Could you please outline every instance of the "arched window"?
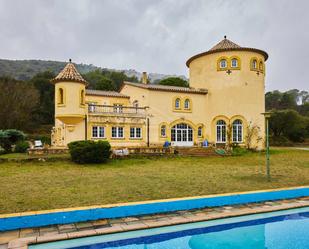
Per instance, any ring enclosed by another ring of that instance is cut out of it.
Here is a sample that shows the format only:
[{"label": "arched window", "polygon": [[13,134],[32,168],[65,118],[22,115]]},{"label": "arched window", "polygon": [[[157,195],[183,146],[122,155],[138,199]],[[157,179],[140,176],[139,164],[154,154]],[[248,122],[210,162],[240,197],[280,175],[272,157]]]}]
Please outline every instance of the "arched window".
[{"label": "arched window", "polygon": [[64,92],[63,88],[59,88],[58,91],[58,104],[64,104]]},{"label": "arched window", "polygon": [[262,73],[264,70],[264,66],[262,61],[260,61],[259,64],[259,69]]},{"label": "arched window", "polygon": [[161,125],[160,132],[160,136],[162,137],[166,137],[166,125]]},{"label": "arched window", "polygon": [[225,59],[221,59],[219,65],[221,69],[227,68],[227,60]]},{"label": "arched window", "polygon": [[218,120],[216,124],[217,140],[218,143],[225,143],[226,141],[226,124],[224,120]]},{"label": "arched window", "polygon": [[243,128],[242,121],[238,119],[234,121],[232,125],[232,132],[233,138],[232,136],[233,142],[238,143],[242,142],[243,140]]},{"label": "arched window", "polygon": [[85,90],[81,90],[80,93],[80,104],[83,105],[85,104],[84,91]]},{"label": "arched window", "polygon": [[188,99],[186,99],[184,103],[184,108],[188,110],[189,108],[190,110],[190,100]]},{"label": "arched window", "polygon": [[197,131],[198,137],[202,137],[203,133],[203,129],[202,126],[199,126],[198,129],[198,133]]},{"label": "arched window", "polygon": [[238,59],[237,58],[233,58],[231,61],[231,67],[233,68],[237,68],[238,66]]},{"label": "arched window", "polygon": [[178,97],[175,101],[175,109],[180,109],[180,107],[181,103],[179,102],[181,102],[179,98]]},{"label": "arched window", "polygon": [[256,70],[257,68],[257,60],[255,59],[252,60],[252,65],[251,66],[253,70]]},{"label": "arched window", "polygon": [[138,100],[135,100],[133,103],[133,107],[136,107],[136,109],[139,105]]}]

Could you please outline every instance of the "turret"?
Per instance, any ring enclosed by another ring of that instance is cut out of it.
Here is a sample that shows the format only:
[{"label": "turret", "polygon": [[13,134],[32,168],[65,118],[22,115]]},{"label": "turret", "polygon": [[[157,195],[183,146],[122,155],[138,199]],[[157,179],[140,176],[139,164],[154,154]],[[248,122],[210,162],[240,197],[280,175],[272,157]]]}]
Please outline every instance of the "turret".
[{"label": "turret", "polygon": [[[239,136],[241,142],[245,142],[246,132],[249,130],[245,128],[250,125],[259,127],[260,133],[260,137],[264,138],[264,117],[260,114],[265,112],[265,98],[264,94],[265,84],[265,62],[269,55],[263,50],[247,47],[243,47],[225,38],[209,50],[191,57],[186,63],[189,68],[190,80],[190,87],[195,88],[206,88],[208,91],[207,99],[205,108],[208,110],[207,122],[212,129],[212,140],[218,143],[226,141],[218,135],[214,136],[220,125],[225,125],[227,130],[228,125],[236,125],[240,123],[243,127]],[[258,149],[264,147],[260,141],[257,145]]]},{"label": "turret", "polygon": [[86,113],[85,96],[85,88],[87,83],[82,77],[79,73],[70,59],[69,63],[65,67],[52,81],[55,86],[55,117],[63,122],[63,123],[72,125],[78,123],[85,118]]},{"label": "turret", "polygon": [[55,126],[52,131],[52,145],[56,147],[65,147],[70,141],[82,140],[86,139],[86,117],[87,111],[85,101],[85,90],[87,83],[79,73],[70,59],[69,62],[61,72],[51,81],[55,86]]}]

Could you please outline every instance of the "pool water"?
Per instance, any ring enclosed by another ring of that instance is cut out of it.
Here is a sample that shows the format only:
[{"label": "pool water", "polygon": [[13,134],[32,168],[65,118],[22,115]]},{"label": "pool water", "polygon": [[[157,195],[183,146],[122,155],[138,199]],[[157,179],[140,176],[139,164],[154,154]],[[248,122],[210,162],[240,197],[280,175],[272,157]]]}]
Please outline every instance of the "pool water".
[{"label": "pool water", "polygon": [[269,213],[243,216],[231,218],[173,226],[150,229],[106,235],[98,236],[34,245],[30,246],[30,249],[124,249],[252,249],[309,249],[309,208],[300,208]]}]

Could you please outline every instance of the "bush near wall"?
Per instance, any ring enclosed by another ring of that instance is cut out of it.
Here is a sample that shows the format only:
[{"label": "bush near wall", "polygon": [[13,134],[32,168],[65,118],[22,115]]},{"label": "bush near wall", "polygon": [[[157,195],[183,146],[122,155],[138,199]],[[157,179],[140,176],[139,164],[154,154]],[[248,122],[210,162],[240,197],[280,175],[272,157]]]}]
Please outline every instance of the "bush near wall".
[{"label": "bush near wall", "polygon": [[30,147],[29,144],[29,142],[25,141],[19,141],[15,146],[14,152],[17,153],[26,153],[28,148]]},{"label": "bush near wall", "polygon": [[68,144],[68,146],[72,161],[73,161],[80,164],[93,163],[101,163],[105,162],[109,159],[111,152],[111,147],[108,141],[76,141]]}]

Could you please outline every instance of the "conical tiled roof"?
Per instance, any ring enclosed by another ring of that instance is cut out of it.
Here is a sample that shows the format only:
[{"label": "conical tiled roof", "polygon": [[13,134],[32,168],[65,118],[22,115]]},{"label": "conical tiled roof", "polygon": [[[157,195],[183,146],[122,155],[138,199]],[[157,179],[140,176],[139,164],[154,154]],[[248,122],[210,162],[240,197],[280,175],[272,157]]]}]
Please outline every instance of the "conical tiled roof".
[{"label": "conical tiled roof", "polygon": [[83,78],[77,70],[73,63],[72,64],[71,59],[64,68],[52,81],[54,83],[62,81],[78,82],[81,83],[88,84],[86,80],[83,79]]},{"label": "conical tiled roof", "polygon": [[188,59],[188,60],[186,63],[186,64],[189,68],[190,63],[195,59],[208,54],[212,54],[217,52],[230,51],[250,51],[259,53],[264,56],[266,62],[268,55],[265,51],[258,49],[247,47],[243,47],[231,41],[224,36],[224,39],[214,46],[209,50],[205,52],[195,55]]},{"label": "conical tiled roof", "polygon": [[224,39],[217,44],[208,51],[212,51],[226,49],[235,49],[240,48],[242,47],[237,44],[229,40],[225,37],[224,38]]}]

